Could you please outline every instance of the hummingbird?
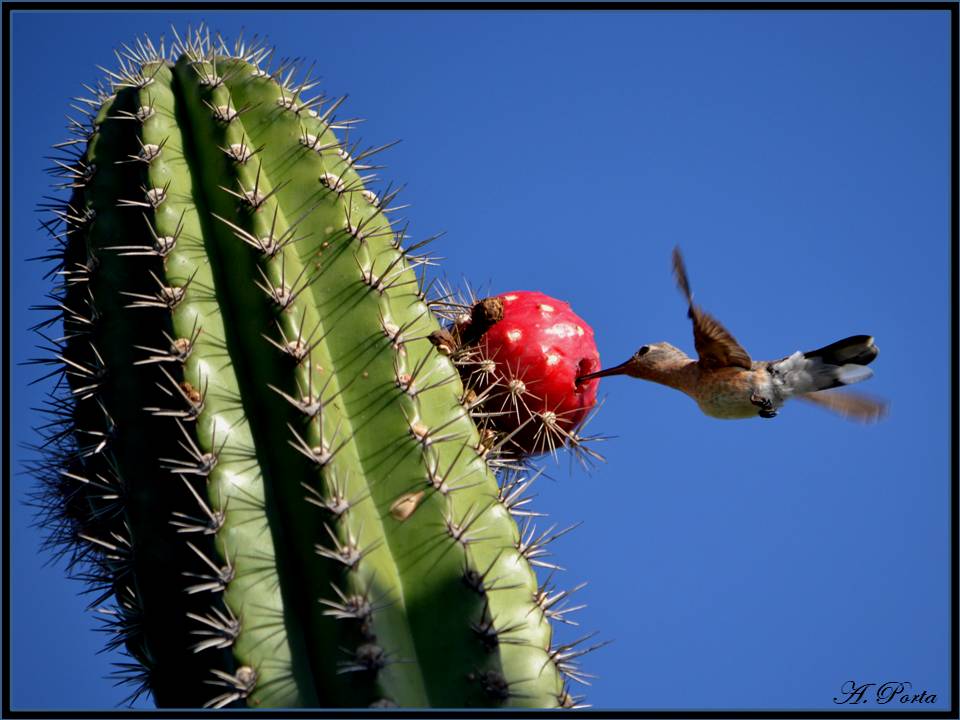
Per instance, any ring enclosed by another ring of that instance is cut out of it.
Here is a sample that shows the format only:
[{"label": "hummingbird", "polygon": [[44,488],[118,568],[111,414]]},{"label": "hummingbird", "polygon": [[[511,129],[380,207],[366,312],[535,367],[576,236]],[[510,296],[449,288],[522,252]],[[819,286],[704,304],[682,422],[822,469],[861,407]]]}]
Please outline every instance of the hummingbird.
[{"label": "hummingbird", "polygon": [[835,388],[863,381],[874,375],[868,366],[878,355],[879,349],[870,335],[855,335],[809,352],[796,352],[779,360],[755,361],[722,324],[695,304],[682,255],[678,247],[673,250],[673,270],[679,288],[687,300],[698,359],[694,360],[681,350],[666,342],[643,345],[623,364],[578,377],[578,383],[594,378],[622,375],[653,381],[680,390],[695,400],[704,414],[721,419],[774,418],[787,399],[796,397],[828,409],[850,419],[869,422],[878,420],[886,414],[886,403],[873,398],[848,392],[833,392]]}]

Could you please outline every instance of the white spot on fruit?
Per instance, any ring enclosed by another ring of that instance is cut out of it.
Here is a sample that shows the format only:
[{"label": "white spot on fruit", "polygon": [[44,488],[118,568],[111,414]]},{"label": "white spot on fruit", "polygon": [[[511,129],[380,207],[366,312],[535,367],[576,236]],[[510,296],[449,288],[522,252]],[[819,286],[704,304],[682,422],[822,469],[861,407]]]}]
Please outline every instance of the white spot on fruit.
[{"label": "white spot on fruit", "polygon": [[538,304],[538,309],[545,313],[551,313],[555,311],[554,307],[548,304]]},{"label": "white spot on fruit", "polygon": [[511,295],[507,295],[503,296],[503,300],[508,301],[506,302],[511,302],[517,299],[519,297],[518,296],[514,294],[509,294]]},{"label": "white spot on fruit", "polygon": [[577,332],[574,326],[568,323],[558,323],[545,329],[543,333],[560,338],[564,338],[571,337],[577,333]]},{"label": "white spot on fruit", "polygon": [[519,329],[515,329],[508,331],[506,335],[508,339],[512,342],[516,342],[521,339],[522,335],[522,331]]},{"label": "white spot on fruit", "polygon": [[547,354],[546,361],[548,366],[552,366],[558,364],[560,361],[560,356],[555,354]]},{"label": "white spot on fruit", "polygon": [[579,337],[583,336],[585,331],[584,330],[581,326],[577,325],[576,328],[576,332]]}]

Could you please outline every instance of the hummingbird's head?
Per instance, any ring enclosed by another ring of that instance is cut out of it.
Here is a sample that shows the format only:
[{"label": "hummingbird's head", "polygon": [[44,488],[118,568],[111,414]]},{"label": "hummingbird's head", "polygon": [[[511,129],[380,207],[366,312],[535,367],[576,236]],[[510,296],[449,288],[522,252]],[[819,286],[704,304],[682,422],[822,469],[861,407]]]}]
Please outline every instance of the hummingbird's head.
[{"label": "hummingbird's head", "polygon": [[652,373],[672,364],[688,359],[685,353],[666,342],[641,346],[625,363],[577,378],[578,383],[600,377],[618,375],[626,375],[637,378],[649,378]]}]

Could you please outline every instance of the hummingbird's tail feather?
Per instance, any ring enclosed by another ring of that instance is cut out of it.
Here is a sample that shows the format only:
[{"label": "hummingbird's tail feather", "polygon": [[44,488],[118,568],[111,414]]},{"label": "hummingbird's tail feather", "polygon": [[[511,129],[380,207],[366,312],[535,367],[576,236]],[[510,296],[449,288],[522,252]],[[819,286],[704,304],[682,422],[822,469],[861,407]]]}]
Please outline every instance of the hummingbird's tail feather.
[{"label": "hummingbird's tail feather", "polygon": [[888,411],[888,406],[886,402],[869,396],[851,392],[824,391],[810,394],[802,394],[797,397],[830,410],[852,420],[868,423],[878,421],[885,417]]},{"label": "hummingbird's tail feather", "polygon": [[807,362],[817,385],[813,390],[825,390],[864,381],[872,377],[873,373],[867,366],[878,356],[879,350],[871,335],[855,335],[833,343],[822,348],[804,353],[804,358]]},{"label": "hummingbird's tail feather", "polygon": [[800,395],[839,387],[864,381],[872,377],[873,372],[866,366],[878,356],[878,349],[871,336],[859,335],[841,340],[819,349],[803,353],[798,352],[772,365],[771,369],[787,395]]},{"label": "hummingbird's tail feather", "polygon": [[878,349],[872,337],[867,335],[855,335],[833,343],[822,348],[804,353],[807,359],[819,358],[826,364],[841,366],[847,364],[852,364],[865,366],[871,363],[878,355]]}]

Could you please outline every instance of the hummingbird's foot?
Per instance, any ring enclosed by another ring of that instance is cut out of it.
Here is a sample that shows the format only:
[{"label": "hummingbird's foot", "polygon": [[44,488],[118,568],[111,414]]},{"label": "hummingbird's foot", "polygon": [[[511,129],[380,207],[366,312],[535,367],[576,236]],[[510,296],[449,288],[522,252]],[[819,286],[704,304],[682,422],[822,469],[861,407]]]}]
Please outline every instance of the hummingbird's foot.
[{"label": "hummingbird's foot", "polygon": [[777,413],[774,409],[772,401],[755,393],[750,396],[750,402],[759,408],[758,415],[763,418],[771,418],[776,417]]}]

